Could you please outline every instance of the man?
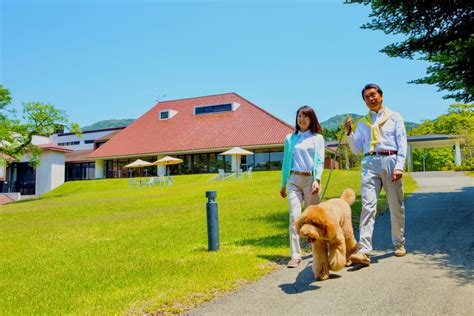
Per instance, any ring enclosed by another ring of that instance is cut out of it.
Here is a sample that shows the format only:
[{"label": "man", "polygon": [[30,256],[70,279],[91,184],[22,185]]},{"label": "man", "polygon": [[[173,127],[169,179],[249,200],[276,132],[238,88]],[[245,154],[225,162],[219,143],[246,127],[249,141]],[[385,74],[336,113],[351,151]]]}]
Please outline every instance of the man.
[{"label": "man", "polygon": [[363,153],[362,166],[362,209],[360,217],[360,235],[358,249],[350,258],[352,262],[368,266],[370,262],[370,253],[372,249],[372,238],[377,208],[377,200],[382,187],[383,187],[388,200],[391,216],[391,229],[392,241],[395,247],[394,255],[400,257],[406,255],[405,244],[405,216],[403,186],[401,181],[405,162],[407,147],[406,133],[403,119],[399,113],[391,111],[388,107],[382,106],[383,92],[377,84],[368,84],[362,90],[362,97],[369,109],[369,113],[359,121],[354,134],[351,127],[352,122],[350,117],[346,121],[347,141],[352,151],[357,154]]}]

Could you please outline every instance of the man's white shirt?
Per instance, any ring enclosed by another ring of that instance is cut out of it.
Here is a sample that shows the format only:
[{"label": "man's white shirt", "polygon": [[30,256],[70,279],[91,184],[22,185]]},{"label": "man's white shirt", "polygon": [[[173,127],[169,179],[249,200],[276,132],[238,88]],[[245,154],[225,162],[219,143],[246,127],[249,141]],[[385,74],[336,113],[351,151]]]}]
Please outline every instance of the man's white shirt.
[{"label": "man's white shirt", "polygon": [[[397,112],[392,112],[393,114],[380,128],[380,142],[375,147],[375,151],[397,151],[397,158],[395,166],[395,169],[403,170],[404,168],[407,150],[407,140],[404,122],[402,116]],[[370,127],[360,121],[356,127],[355,133],[351,133],[347,138],[347,141],[351,149],[355,154],[364,153],[368,153],[370,149],[371,133]],[[378,113],[370,111],[372,122],[377,123],[384,118],[385,112],[382,108]]]}]

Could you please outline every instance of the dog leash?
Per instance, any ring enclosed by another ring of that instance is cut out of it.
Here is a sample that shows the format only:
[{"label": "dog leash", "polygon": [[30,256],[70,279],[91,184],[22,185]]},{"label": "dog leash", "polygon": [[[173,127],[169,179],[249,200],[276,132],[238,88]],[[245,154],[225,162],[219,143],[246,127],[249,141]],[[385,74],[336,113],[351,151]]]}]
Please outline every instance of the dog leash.
[{"label": "dog leash", "polygon": [[[325,187],[322,194],[320,198],[320,201],[322,201],[327,189],[329,183],[331,178],[332,172],[334,168],[334,164],[332,160],[331,162],[331,166],[328,178],[326,182]],[[339,139],[339,141],[335,150],[334,156],[333,160],[335,161],[336,159],[338,150],[343,138],[344,134],[344,126],[345,128],[344,124],[343,127],[341,130],[341,135]]]}]

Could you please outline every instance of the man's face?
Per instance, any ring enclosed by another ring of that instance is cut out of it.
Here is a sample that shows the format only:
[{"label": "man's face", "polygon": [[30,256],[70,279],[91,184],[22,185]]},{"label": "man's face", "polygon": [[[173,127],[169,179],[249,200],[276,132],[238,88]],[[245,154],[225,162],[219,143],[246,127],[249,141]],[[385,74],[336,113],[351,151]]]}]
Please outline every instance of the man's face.
[{"label": "man's face", "polygon": [[364,100],[368,108],[373,111],[377,112],[381,109],[382,105],[383,96],[377,92],[378,91],[374,88],[369,88],[364,91]]}]

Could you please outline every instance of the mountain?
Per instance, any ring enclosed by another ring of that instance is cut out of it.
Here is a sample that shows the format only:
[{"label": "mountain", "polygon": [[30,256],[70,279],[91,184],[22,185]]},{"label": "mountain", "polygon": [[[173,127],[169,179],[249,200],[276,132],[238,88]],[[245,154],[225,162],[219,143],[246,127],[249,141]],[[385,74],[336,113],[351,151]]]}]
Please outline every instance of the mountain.
[{"label": "mountain", "polygon": [[332,130],[337,130],[340,125],[344,123],[346,119],[349,114],[352,118],[353,123],[354,122],[358,119],[363,117],[364,116],[352,113],[348,113],[348,114],[337,115],[332,117],[329,119],[323,122],[321,122],[321,126],[325,129]]},{"label": "mountain", "polygon": [[[352,121],[354,122],[359,119],[363,117],[363,115],[353,114],[355,113],[350,113],[348,114],[336,115],[327,120],[323,122],[321,122],[323,129],[331,130],[335,130],[342,124],[349,115],[352,117]],[[407,131],[411,130],[411,129],[419,126],[419,124],[418,123],[410,122],[405,122],[405,126]]]},{"label": "mountain", "polygon": [[87,126],[82,127],[82,131],[101,129],[111,128],[118,127],[127,126],[131,124],[135,119],[112,119],[108,120],[103,120],[92,124]]}]

